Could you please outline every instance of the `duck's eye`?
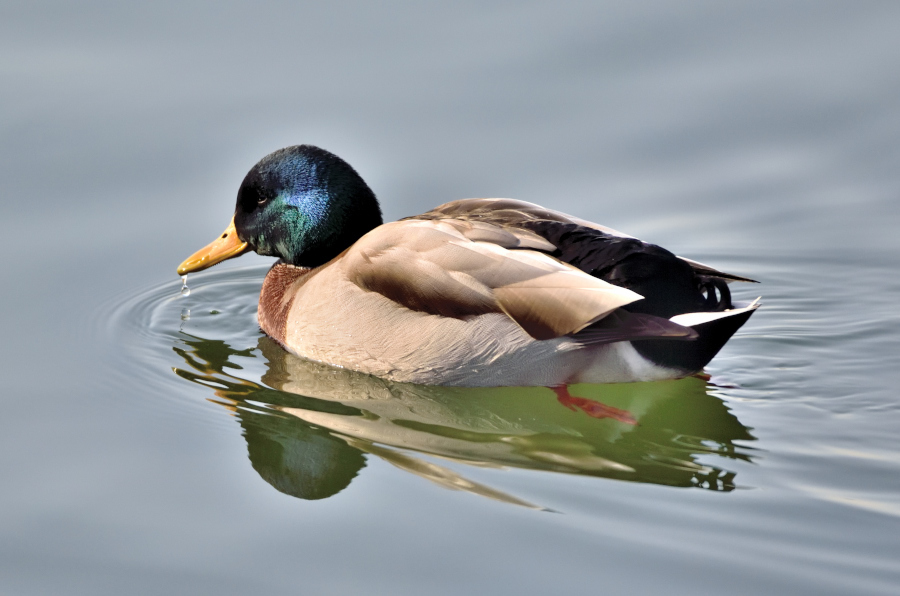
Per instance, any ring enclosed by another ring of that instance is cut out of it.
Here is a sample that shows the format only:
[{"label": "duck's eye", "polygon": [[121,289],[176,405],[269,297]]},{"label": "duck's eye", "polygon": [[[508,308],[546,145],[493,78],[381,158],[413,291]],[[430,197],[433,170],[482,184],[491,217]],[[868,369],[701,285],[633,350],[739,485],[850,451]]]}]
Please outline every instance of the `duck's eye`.
[{"label": "duck's eye", "polygon": [[257,199],[257,204],[259,205],[263,205],[268,201],[268,197],[263,196],[259,196]]}]

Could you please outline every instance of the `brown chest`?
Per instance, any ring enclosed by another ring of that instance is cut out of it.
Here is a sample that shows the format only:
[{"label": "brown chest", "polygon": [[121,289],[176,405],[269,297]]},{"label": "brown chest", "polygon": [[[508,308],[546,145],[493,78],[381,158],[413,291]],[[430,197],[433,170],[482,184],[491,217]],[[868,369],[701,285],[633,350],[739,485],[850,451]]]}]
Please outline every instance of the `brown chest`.
[{"label": "brown chest", "polygon": [[258,314],[258,318],[261,329],[268,335],[280,343],[284,343],[287,319],[288,313],[298,289],[306,282],[312,269],[298,267],[279,262],[270,269],[264,280],[260,295]]}]

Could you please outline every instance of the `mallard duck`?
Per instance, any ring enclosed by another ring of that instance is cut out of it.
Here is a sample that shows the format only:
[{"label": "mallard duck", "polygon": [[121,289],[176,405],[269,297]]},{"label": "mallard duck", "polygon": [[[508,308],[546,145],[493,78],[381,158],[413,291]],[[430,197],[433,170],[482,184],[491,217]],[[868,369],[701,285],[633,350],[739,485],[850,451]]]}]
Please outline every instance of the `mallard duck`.
[{"label": "mallard duck", "polygon": [[301,357],[394,380],[430,385],[563,387],[573,383],[633,382],[677,378],[700,372],[759,304],[732,304],[727,282],[754,280],[722,272],[601,225],[522,201],[507,199],[465,199],[443,204],[426,213],[385,224],[375,195],[351,165],[328,151],[309,145],[287,147],[267,155],[248,172],[239,189],[233,220],[221,236],[178,266],[179,276],[198,271],[251,250],[279,258],[264,278],[257,315],[261,329],[285,349]]}]

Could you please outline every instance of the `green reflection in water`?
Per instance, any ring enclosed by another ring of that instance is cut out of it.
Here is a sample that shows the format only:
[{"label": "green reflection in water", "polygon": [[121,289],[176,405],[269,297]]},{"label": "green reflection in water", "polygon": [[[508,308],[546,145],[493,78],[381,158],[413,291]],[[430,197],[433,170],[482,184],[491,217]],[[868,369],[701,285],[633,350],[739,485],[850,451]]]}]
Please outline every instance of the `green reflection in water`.
[{"label": "green reflection in water", "polygon": [[210,340],[182,333],[181,345],[174,348],[188,367],[174,370],[180,377],[213,389],[218,403],[233,411],[243,428],[252,465],[262,477],[279,491],[305,499],[324,499],[344,489],[365,465],[366,453],[446,487],[532,508],[533,504],[468,479],[422,455],[483,467],[511,467],[612,478],[620,480],[723,491],[736,489],[734,472],[707,462],[712,458],[751,460],[753,449],[737,442],[756,440],[719,398],[707,392],[707,384],[696,378],[653,383],[570,386],[570,394],[628,412],[637,424],[613,418],[597,418],[566,408],[547,388],[451,388],[403,384],[303,360],[287,353],[265,336],[257,343],[268,368],[259,383],[241,378],[233,357],[257,357],[255,349],[235,350],[222,340]]}]

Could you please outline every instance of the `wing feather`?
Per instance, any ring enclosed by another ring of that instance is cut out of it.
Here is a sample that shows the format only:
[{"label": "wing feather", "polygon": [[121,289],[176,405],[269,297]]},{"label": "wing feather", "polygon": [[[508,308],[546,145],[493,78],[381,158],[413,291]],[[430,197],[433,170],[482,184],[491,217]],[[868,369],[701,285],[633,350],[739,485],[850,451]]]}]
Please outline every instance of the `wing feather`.
[{"label": "wing feather", "polygon": [[536,339],[549,339],[575,333],[620,307],[638,300],[640,296],[629,290],[610,284],[576,271],[557,271],[539,277],[496,288],[494,294],[501,309]]},{"label": "wing feather", "polygon": [[696,273],[710,277],[714,277],[723,279],[729,282],[732,281],[737,281],[755,283],[759,283],[757,280],[720,271],[710,266],[684,257],[677,257],[688,264],[689,264]]},{"label": "wing feather", "polygon": [[472,226],[461,225],[455,220],[421,220],[411,219],[384,225],[366,235],[349,250],[342,261],[348,279],[367,290],[379,293],[403,307],[427,313],[460,318],[492,312],[505,313],[535,339],[549,339],[578,332],[618,308],[642,298],[639,294],[596,278],[540,252],[521,247],[522,243],[516,235],[499,226],[482,222]]},{"label": "wing feather", "polygon": [[651,339],[694,340],[700,335],[694,329],[657,316],[641,313],[630,313],[625,310],[617,310],[597,323],[576,334],[574,338],[580,343],[594,345],[611,343],[621,341],[631,341]]}]

